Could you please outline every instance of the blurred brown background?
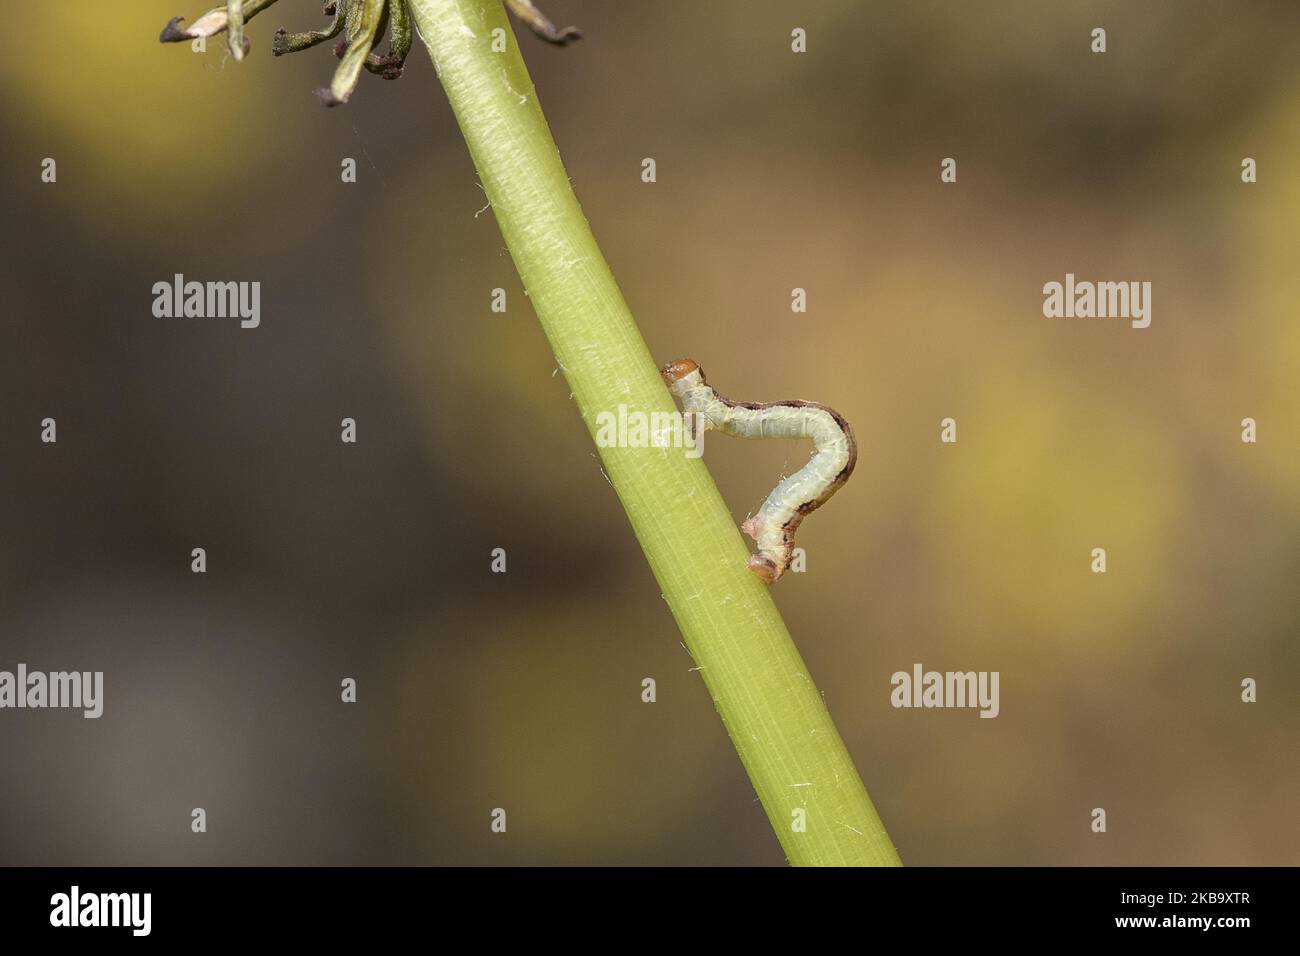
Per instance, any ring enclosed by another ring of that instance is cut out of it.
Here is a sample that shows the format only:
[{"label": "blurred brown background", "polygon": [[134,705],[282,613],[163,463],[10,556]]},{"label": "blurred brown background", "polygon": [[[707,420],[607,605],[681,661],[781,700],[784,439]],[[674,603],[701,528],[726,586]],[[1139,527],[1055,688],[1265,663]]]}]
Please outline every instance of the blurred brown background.
[{"label": "blurred brown background", "polygon": [[[580,198],[655,355],[698,357],[719,389],[738,399],[812,398],[834,404],[854,425],[864,452],[854,481],[800,532],[810,569],[780,582],[775,595],[905,862],[913,864],[1297,864],[1300,712],[1300,321],[1300,8],[1295,3],[595,2],[545,0],[553,20],[584,27],[586,40],[559,51],[518,33]],[[350,105],[326,111],[311,97],[336,65],[326,48],[273,59],[271,34],[323,24],[317,0],[285,0],[247,25],[254,52],[235,65],[217,37],[204,55],[156,42],[168,17],[200,15],[203,2],[73,2],[8,7],[9,53],[1,62],[0,668],[104,670],[106,713],[0,711],[0,863],[781,864],[782,855],[660,597],[534,319],[422,46],[397,83],[366,75]],[[1000,670],[1002,715],[891,709],[889,675],[919,662],[936,670]],[[151,285],[174,275],[262,281],[262,324],[153,318]],[[1041,286],[1064,277],[1152,281],[1153,325],[1044,319]],[[806,449],[715,440],[707,459],[739,522]],[[959,444],[939,444],[939,420],[957,418]],[[342,417],[359,420],[359,444],[339,443]],[[342,677],[359,679],[359,703],[339,703]],[[491,548],[508,549],[509,573],[489,574]],[[1107,808],[1109,833],[1089,833],[1089,810]],[[58,418],[58,445],[38,441],[43,417]],[[1089,52],[1091,27],[1107,28],[1109,53]],[[492,807],[508,810],[508,834],[488,832]],[[1259,680],[1259,703],[1238,701],[1245,676]],[[1239,441],[1244,416],[1259,421],[1258,445]],[[944,156],[958,159],[957,184],[938,182]],[[58,160],[58,184],[40,183],[41,158]],[[340,183],[342,158],[358,159],[359,183]],[[808,314],[789,312],[793,287],[808,289]],[[208,574],[188,570],[194,546],[208,549]],[[809,53],[789,52],[793,27],[808,30]],[[642,677],[658,680],[658,703],[639,702]],[[194,806],[207,808],[208,834],[189,832]],[[1088,572],[1096,546],[1108,549],[1109,573]],[[1244,156],[1259,161],[1259,183],[1241,184]],[[488,309],[495,286],[510,294],[505,316]],[[639,180],[645,156],[657,159],[658,183]]]}]

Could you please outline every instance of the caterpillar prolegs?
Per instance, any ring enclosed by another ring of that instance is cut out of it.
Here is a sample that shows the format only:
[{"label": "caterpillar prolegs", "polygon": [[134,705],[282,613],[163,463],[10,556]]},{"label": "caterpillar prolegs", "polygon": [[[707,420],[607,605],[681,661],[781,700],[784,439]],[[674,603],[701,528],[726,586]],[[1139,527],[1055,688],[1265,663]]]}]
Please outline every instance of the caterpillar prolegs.
[{"label": "caterpillar prolegs", "polygon": [[857,445],[850,426],[838,412],[822,404],[798,400],[770,403],[734,402],[720,395],[709,385],[699,364],[688,358],[666,364],[661,372],[671,392],[681,402],[684,413],[698,415],[704,428],[743,438],[810,438],[815,448],[809,463],[780,481],[756,513],[742,523],[742,530],[755,540],[759,552],[750,556],[747,567],[767,583],[775,582],[787,569],[792,558],[794,534],[804,517],[824,504],[850,477],[857,460]]}]

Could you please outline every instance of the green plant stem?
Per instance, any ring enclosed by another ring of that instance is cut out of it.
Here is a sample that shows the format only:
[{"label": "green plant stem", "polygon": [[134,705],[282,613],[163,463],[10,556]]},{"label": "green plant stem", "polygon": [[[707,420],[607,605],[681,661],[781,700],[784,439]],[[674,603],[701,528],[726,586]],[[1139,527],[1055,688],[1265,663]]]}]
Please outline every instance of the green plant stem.
[{"label": "green plant stem", "polygon": [[[680,449],[600,448],[600,456],[702,677],[790,863],[798,865],[898,865],[900,861],[817,690],[765,586],[745,567],[748,550],[703,461],[686,457]],[[409,0],[413,18],[429,50],[521,278],[589,430],[595,435],[597,413],[627,406],[629,413],[669,412],[675,407],[574,195],[500,0]],[[492,52],[493,30],[509,38],[505,53]]]}]

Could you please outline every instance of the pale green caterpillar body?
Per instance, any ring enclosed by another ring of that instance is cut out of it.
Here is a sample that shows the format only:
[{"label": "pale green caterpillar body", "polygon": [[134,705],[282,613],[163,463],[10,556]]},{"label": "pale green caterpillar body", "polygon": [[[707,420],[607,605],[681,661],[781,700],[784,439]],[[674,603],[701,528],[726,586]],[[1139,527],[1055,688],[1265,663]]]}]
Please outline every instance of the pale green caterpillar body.
[{"label": "pale green caterpillar body", "polygon": [[788,568],[792,557],[794,533],[805,516],[820,507],[849,479],[857,460],[857,445],[850,426],[837,411],[819,403],[796,400],[771,403],[734,402],[718,394],[707,382],[700,366],[694,360],[680,359],[665,366],[661,372],[672,393],[681,403],[684,413],[698,416],[704,428],[743,438],[810,438],[815,448],[809,463],[779,482],[756,513],[742,523],[742,530],[756,541],[759,553],[749,556],[748,567],[768,584],[777,580]]}]

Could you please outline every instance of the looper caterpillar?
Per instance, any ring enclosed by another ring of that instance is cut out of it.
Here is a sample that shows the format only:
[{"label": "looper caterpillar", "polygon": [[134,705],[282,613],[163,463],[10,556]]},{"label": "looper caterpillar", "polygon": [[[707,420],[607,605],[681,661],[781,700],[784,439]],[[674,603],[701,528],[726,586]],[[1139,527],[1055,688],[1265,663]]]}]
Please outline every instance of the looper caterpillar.
[{"label": "looper caterpillar", "polygon": [[857,445],[850,426],[838,412],[822,404],[796,400],[771,403],[734,402],[722,396],[709,386],[699,365],[691,359],[681,359],[665,365],[661,372],[672,393],[682,404],[684,413],[699,415],[705,428],[742,438],[811,438],[815,448],[809,463],[780,481],[756,513],[744,522],[741,529],[757,542],[759,553],[750,556],[747,567],[767,583],[776,582],[788,567],[792,556],[794,534],[804,517],[824,504],[849,478],[857,461]]}]

